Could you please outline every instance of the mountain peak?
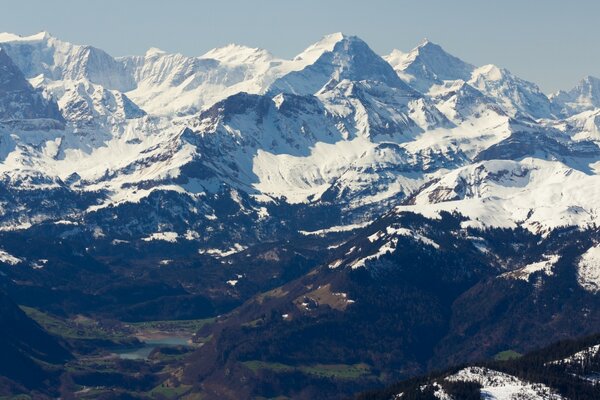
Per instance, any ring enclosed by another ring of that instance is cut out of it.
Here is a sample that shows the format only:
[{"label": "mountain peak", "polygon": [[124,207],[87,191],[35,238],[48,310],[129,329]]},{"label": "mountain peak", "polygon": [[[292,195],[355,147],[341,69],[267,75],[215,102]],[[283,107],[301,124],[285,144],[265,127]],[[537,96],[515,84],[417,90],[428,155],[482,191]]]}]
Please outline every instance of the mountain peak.
[{"label": "mountain peak", "polygon": [[166,54],[166,52],[156,47],[152,47],[148,49],[145,54],[145,57],[151,57],[158,56]]},{"label": "mountain peak", "polygon": [[497,81],[502,79],[507,74],[506,70],[497,66],[493,64],[488,64],[483,66],[476,69],[473,73],[473,79],[475,79],[479,76],[485,76],[487,80]]},{"label": "mountain peak", "polygon": [[415,53],[418,55],[422,55],[430,53],[437,53],[442,55],[445,57],[455,57],[450,54],[440,45],[427,39],[423,39],[418,46],[413,49],[410,53]]},{"label": "mountain peak", "polygon": [[551,96],[553,104],[559,111],[563,115],[569,116],[600,107],[600,78],[589,75],[579,81],[576,86],[569,90],[561,90]]},{"label": "mountain peak", "polygon": [[435,43],[433,43],[427,38],[423,38],[419,44],[418,44],[417,48],[422,48]]},{"label": "mountain peak", "polygon": [[370,48],[363,40],[356,36],[347,35],[342,33],[335,33],[326,36],[316,43],[310,46],[292,60],[294,67],[293,71],[274,82],[271,88],[277,91],[287,91],[297,94],[313,94],[320,90],[330,80],[340,81],[346,79],[350,81],[368,81],[383,82],[389,86],[401,89],[414,94],[414,90],[402,82],[390,65]]},{"label": "mountain peak", "polygon": [[492,64],[488,64],[478,68],[473,71],[471,80],[468,83],[483,93],[495,99],[504,109],[510,115],[515,115],[520,114],[527,115],[536,119],[541,118],[552,118],[551,104],[547,96],[543,94],[537,85],[531,82],[522,79],[516,76],[510,71]]},{"label": "mountain peak", "polygon": [[364,43],[364,45],[368,47],[364,41],[357,36],[347,35],[341,32],[337,32],[324,36],[317,42],[309,46],[301,53],[294,57],[294,61],[302,61],[307,64],[312,64],[325,53],[332,52],[342,43]]},{"label": "mountain peak", "polygon": [[349,35],[347,35],[342,32],[333,32],[335,33],[328,34],[324,36],[323,36],[322,40],[336,41],[337,42],[349,37]]},{"label": "mountain peak", "polygon": [[596,76],[588,75],[581,80],[584,82],[599,82],[600,80],[600,78],[594,77]]},{"label": "mountain peak", "polygon": [[256,48],[232,43],[225,46],[212,49],[200,57],[204,59],[213,59],[226,64],[242,64],[253,63],[259,60],[269,60],[274,58],[267,50],[260,48]]},{"label": "mountain peak", "polygon": [[423,53],[423,51],[434,51],[432,50],[440,51],[448,55],[449,55],[441,46],[433,42],[426,38],[425,38],[419,42],[416,47],[410,50],[407,54],[411,55],[416,58],[418,55]]},{"label": "mountain peak", "polygon": [[4,42],[27,41],[41,41],[50,39],[52,37],[50,33],[46,31],[41,31],[33,35],[26,36],[22,36],[17,34],[6,32],[0,33],[0,42]]},{"label": "mountain peak", "polygon": [[385,58],[393,67],[400,76],[418,90],[425,93],[435,84],[440,84],[444,81],[449,80],[461,80],[468,81],[475,67],[448,53],[439,45],[427,39],[423,39],[418,46],[412,49],[409,53],[405,53],[395,50],[387,56]]},{"label": "mountain peak", "polygon": [[41,31],[36,34],[29,36],[29,39],[32,40],[46,40],[52,38],[52,36],[49,32],[45,31]]}]

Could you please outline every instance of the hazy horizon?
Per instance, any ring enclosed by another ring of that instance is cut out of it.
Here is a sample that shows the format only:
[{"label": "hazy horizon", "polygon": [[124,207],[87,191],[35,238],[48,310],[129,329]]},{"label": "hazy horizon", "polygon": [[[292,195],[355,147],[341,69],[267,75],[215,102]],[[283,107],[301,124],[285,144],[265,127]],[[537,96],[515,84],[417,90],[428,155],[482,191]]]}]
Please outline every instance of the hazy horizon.
[{"label": "hazy horizon", "polygon": [[600,37],[600,29],[594,20],[600,9],[600,4],[589,4],[585,1],[575,1],[565,4],[559,1],[532,1],[524,4],[515,0],[508,0],[500,4],[481,4],[475,1],[465,0],[450,3],[434,0],[413,4],[400,4],[376,0],[367,5],[357,1],[330,0],[324,4],[312,0],[296,3],[266,0],[252,2],[240,0],[206,4],[184,0],[172,0],[168,4],[155,0],[119,2],[112,0],[97,3],[68,0],[19,2],[15,0],[6,0],[0,19],[0,30],[27,36],[44,30],[63,40],[98,47],[115,56],[142,54],[150,47],[157,47],[166,51],[198,56],[213,48],[232,43],[263,48],[280,57],[291,58],[325,35],[339,31],[362,38],[379,54],[384,55],[395,49],[407,52],[426,38],[440,45],[451,54],[476,65],[495,64],[508,69],[520,77],[535,82],[547,93],[570,88],[587,75],[600,76],[600,51],[595,50],[595,38]]}]

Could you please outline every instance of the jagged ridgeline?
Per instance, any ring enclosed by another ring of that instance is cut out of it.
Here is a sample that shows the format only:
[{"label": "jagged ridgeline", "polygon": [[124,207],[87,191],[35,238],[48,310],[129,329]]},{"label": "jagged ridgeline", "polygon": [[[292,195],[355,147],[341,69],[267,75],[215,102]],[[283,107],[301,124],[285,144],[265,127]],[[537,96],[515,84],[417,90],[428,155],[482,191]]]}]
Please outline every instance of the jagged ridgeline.
[{"label": "jagged ridgeline", "polygon": [[[600,234],[597,223],[600,200],[600,80],[588,76],[573,89],[546,96],[536,85],[494,65],[474,66],[426,40],[407,53],[396,50],[382,58],[357,36],[330,34],[291,59],[279,59],[265,50],[229,44],[200,56],[174,55],[153,47],[142,56],[114,57],[95,47],[68,43],[43,32],[32,36],[0,34],[0,288],[38,324],[39,343],[48,343],[48,355],[26,340],[14,351],[41,367],[29,380],[7,376],[6,394],[34,390],[41,396],[133,396],[153,398],[201,395],[203,399],[287,398],[302,399],[339,398],[440,369],[502,354],[525,353],[562,339],[600,332]],[[491,382],[538,382],[537,366],[530,375],[493,363],[438,377],[422,393],[472,396]],[[112,346],[139,346],[136,338],[167,328],[193,335],[195,346],[157,350],[143,360],[114,360]],[[557,383],[541,380],[546,394],[577,398]]]}]

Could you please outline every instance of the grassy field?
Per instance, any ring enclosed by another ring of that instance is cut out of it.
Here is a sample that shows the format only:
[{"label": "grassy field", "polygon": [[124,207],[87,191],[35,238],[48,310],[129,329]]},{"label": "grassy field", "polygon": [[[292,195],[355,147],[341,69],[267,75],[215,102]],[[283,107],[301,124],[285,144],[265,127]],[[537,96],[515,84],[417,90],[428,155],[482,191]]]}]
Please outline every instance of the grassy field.
[{"label": "grassy field", "polygon": [[300,370],[305,373],[312,375],[337,379],[346,379],[353,380],[370,374],[371,371],[368,365],[364,364],[356,364],[352,365],[344,364],[335,364],[331,365],[319,364],[311,366],[304,366],[300,367]]},{"label": "grassy field", "polygon": [[308,375],[324,377],[335,379],[348,380],[356,379],[370,375],[371,371],[369,366],[365,364],[323,364],[292,366],[280,363],[254,360],[243,362],[246,367],[255,372],[262,369],[266,369],[277,372],[289,372],[298,371]]},{"label": "grassy field", "polygon": [[191,386],[187,385],[181,385],[177,387],[172,387],[166,386],[161,384],[153,389],[147,394],[152,397],[156,397],[170,399],[174,399],[179,398],[191,389]]},{"label": "grassy field", "polygon": [[277,372],[290,372],[296,370],[295,367],[279,363],[272,362],[268,362],[253,360],[255,361],[246,361],[242,363],[248,368],[254,372],[262,369],[266,369],[271,370]]},{"label": "grassy field", "polygon": [[505,361],[519,358],[523,355],[513,350],[508,350],[496,354],[493,358],[497,361]]},{"label": "grassy field", "polygon": [[31,307],[21,306],[21,309],[31,318],[52,334],[68,339],[94,339],[109,340],[119,342],[123,340],[130,339],[137,334],[152,333],[188,333],[191,335],[207,324],[214,322],[215,318],[190,320],[166,320],[135,323],[127,323],[111,322],[110,324],[102,323],[93,319],[80,316],[73,318],[61,318],[41,311]]},{"label": "grassy field", "polygon": [[134,323],[128,323],[128,325],[139,331],[148,331],[153,330],[167,332],[187,332],[194,333],[206,325],[214,322],[215,318],[210,318],[206,319],[186,320],[170,320],[154,321]]},{"label": "grassy field", "polygon": [[108,328],[94,320],[88,318],[80,317],[73,319],[65,319],[57,317],[30,307],[21,306],[21,309],[31,318],[52,334],[69,339],[99,339],[117,341],[124,339],[130,336],[131,332],[124,332],[121,327],[115,326]]}]

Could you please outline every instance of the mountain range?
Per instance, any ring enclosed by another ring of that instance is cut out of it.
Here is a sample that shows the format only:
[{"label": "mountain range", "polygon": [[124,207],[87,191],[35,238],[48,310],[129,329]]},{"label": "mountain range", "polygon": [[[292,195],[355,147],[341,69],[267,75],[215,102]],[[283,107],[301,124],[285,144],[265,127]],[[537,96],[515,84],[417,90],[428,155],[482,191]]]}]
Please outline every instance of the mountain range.
[{"label": "mountain range", "polygon": [[[496,65],[475,66],[454,56],[427,39],[408,53],[396,50],[382,57],[358,37],[337,33],[325,37],[292,59],[279,59],[265,50],[231,44],[194,58],[151,48],[142,56],[114,57],[92,46],[70,44],[44,32],[29,37],[0,33],[0,287],[18,304],[66,318],[78,315],[129,322],[215,318],[195,335],[204,344],[169,375],[182,385],[209,398],[291,397],[309,399],[339,397],[454,364],[490,357],[507,350],[525,352],[561,339],[600,332],[600,235],[597,222],[600,200],[600,79],[586,76],[575,88],[546,96],[537,86]],[[354,366],[350,378],[305,369],[316,366]]]}]

